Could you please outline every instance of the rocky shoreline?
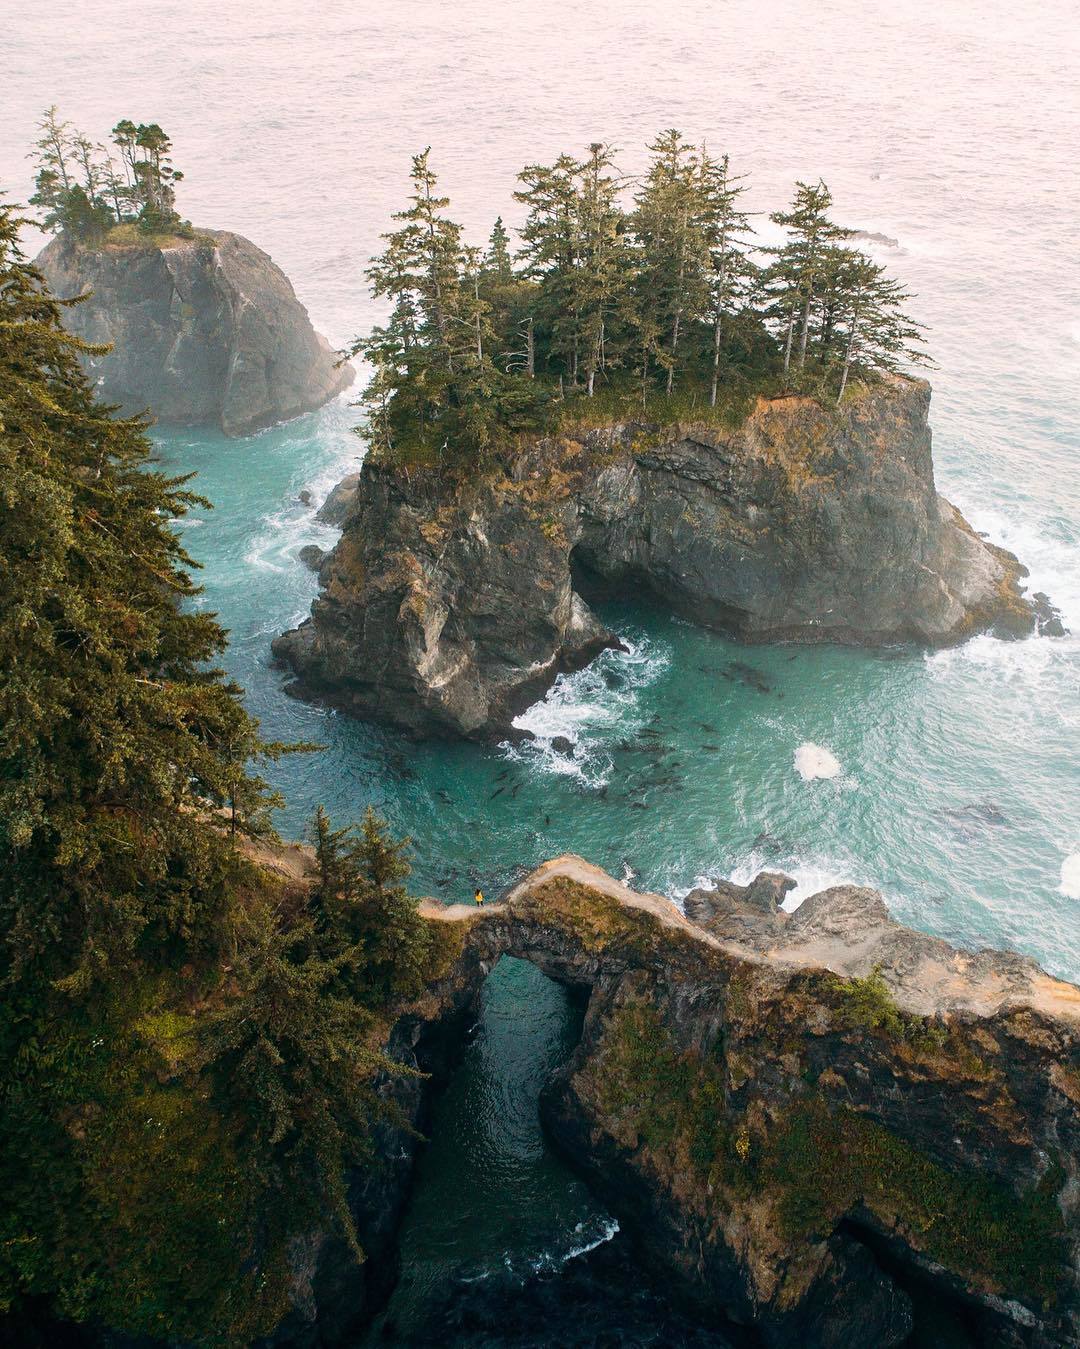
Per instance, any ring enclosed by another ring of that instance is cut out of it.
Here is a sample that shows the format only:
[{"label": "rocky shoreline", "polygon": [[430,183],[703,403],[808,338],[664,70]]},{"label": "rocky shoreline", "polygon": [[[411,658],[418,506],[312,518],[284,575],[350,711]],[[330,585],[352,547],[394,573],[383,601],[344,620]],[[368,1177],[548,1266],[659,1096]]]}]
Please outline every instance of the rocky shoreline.
[{"label": "rocky shoreline", "polygon": [[63,233],[48,244],[35,261],[55,295],[62,299],[89,293],[89,299],[65,311],[65,327],[88,344],[110,344],[110,351],[85,357],[87,372],[103,399],[134,413],[149,409],[159,424],[216,425],[228,436],[242,436],[316,409],[351,385],[354,372],[313,328],[287,277],[268,255],[244,237],[227,231],[197,230],[191,238],[86,247]]},{"label": "rocky shoreline", "polygon": [[[484,979],[503,954],[525,959],[587,1001],[581,1042],[541,1096],[544,1129],[617,1217],[638,1258],[702,1325],[721,1335],[751,1329],[764,1345],[879,1349],[907,1342],[915,1322],[912,1295],[967,1328],[954,1343],[1049,1349],[1074,1344],[1080,1332],[1080,1114],[1080,988],[1049,977],[1031,960],[996,951],[966,952],[893,922],[877,892],[843,886],[809,897],[791,916],[775,909],[787,881],[775,876],[692,895],[685,914],[663,896],[636,893],[578,857],[545,862],[489,909],[424,904],[445,953],[445,975],[399,1014],[390,1042],[396,1057],[445,1081]],[[354,1189],[363,1240],[379,1215],[361,1306],[332,1251],[314,1244],[296,1278],[297,1312],[278,1343],[334,1343],[343,1300],[354,1327],[376,1309],[394,1279],[394,1232],[406,1202],[416,1141],[395,1136],[381,1151],[393,1161]],[[420,1121],[432,1091],[414,1083],[405,1104]]]},{"label": "rocky shoreline", "polygon": [[343,535],[320,569],[321,592],[306,623],[273,642],[274,656],[297,676],[289,691],[425,736],[502,739],[515,716],[544,692],[559,672],[580,667],[617,640],[591,612],[590,598],[648,593],[680,614],[746,642],[948,645],[987,629],[1008,637],[1032,633],[1036,616],[1019,583],[1026,572],[1014,556],[982,540],[934,487],[927,382],[894,376],[862,392],[837,411],[806,397],[760,399],[734,430],[700,424],[672,427],[624,424],[531,443],[504,470],[466,484],[450,484],[435,474],[368,461],[327,504]]},{"label": "rocky shoreline", "polygon": [[[844,885],[812,895],[790,915],[776,908],[790,881],[772,874],[691,894],[683,911],[662,895],[635,892],[577,856],[565,855],[542,864],[487,908],[422,902],[439,957],[425,992],[391,1012],[383,1047],[411,1073],[384,1080],[378,1089],[399,1110],[399,1123],[378,1126],[371,1163],[348,1177],[348,1200],[366,1258],[360,1265],[328,1226],[290,1241],[287,1313],[262,1349],[331,1349],[359,1343],[391,1296],[399,1271],[398,1237],[435,1098],[453,1072],[473,1023],[484,979],[504,955],[526,960],[572,991],[585,1008],[579,1043],[541,1091],[544,1132],[619,1222],[618,1242],[531,1284],[491,1282],[453,1290],[414,1339],[399,1340],[392,1322],[378,1332],[385,1343],[446,1343],[467,1332],[479,1343],[537,1349],[551,1342],[547,1315],[575,1298],[572,1316],[604,1333],[615,1308],[643,1343],[817,1349],[1069,1349],[1080,1340],[1080,987],[1050,977],[1033,960],[993,950],[965,951],[894,922],[877,892]],[[47,1323],[28,1327],[26,1343],[153,1347],[158,1343],[97,1328]],[[310,849],[257,848],[258,863],[302,885],[316,874]]]}]

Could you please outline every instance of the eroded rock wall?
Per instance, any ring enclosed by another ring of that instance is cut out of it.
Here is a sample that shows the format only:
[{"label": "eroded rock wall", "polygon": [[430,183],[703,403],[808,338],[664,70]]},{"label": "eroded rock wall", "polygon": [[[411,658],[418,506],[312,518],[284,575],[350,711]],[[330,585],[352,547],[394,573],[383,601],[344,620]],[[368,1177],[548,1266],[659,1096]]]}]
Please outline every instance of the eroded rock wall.
[{"label": "eroded rock wall", "polygon": [[1035,620],[1017,582],[1024,572],[1014,557],[983,542],[934,487],[926,382],[895,378],[868,389],[838,411],[801,396],[760,401],[737,428],[619,426],[528,446],[507,472],[453,487],[430,473],[365,463],[344,514],[342,541],[320,571],[323,590],[307,623],[276,640],[274,654],[297,675],[294,691],[423,735],[496,736],[564,670],[582,664],[614,640],[588,608],[590,586],[626,594],[650,592],[681,613],[747,641],[948,644],[990,628],[1011,636],[1031,632]]},{"label": "eroded rock wall", "polygon": [[774,911],[775,878],[749,896],[723,892],[711,908],[699,897],[695,924],[661,896],[637,895],[581,860],[567,857],[545,864],[490,910],[430,909],[434,921],[462,928],[462,956],[474,980],[506,952],[531,961],[552,977],[589,994],[582,1040],[570,1063],[544,1093],[543,1116],[551,1136],[603,1197],[651,1264],[664,1270],[704,1316],[753,1326],[768,1345],[875,1349],[902,1343],[912,1326],[911,1280],[962,1307],[975,1345],[1070,1346],[1079,1337],[1080,990],[1050,978],[1029,960],[998,952],[964,952],[893,923],[877,893],[845,886],[813,896],[791,917]]},{"label": "eroded rock wall", "polygon": [[35,261],[60,299],[91,292],[90,299],[64,312],[65,327],[90,344],[112,344],[109,353],[86,358],[86,366],[102,397],[133,412],[149,409],[160,423],[213,425],[236,437],[314,409],[350,385],[353,373],[313,328],[289,281],[268,255],[242,236],[223,231],[197,231],[195,238],[158,246],[143,244],[86,248],[64,234],[51,241]]}]

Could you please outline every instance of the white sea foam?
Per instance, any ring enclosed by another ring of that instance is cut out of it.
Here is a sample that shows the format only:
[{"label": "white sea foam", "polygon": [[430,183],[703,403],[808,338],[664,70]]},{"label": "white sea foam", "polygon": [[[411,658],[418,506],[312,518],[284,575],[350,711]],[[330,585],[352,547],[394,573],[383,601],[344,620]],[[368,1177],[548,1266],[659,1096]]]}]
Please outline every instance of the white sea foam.
[{"label": "white sea foam", "polygon": [[[796,881],[796,886],[785,897],[781,908],[791,913],[808,897],[830,888],[843,885],[863,885],[877,888],[873,880],[861,873],[855,864],[840,862],[834,859],[813,857],[804,860],[767,855],[756,848],[745,859],[732,869],[726,879],[738,885],[748,885],[761,871],[777,871],[789,876]],[[676,889],[671,896],[681,905],[686,895],[693,889],[715,890],[715,879],[702,875],[697,877],[692,885]]]},{"label": "white sea foam", "polygon": [[839,762],[829,749],[806,741],[796,749],[794,756],[794,766],[805,782],[817,779],[830,779],[839,776],[842,770]]},{"label": "white sea foam", "polygon": [[[632,734],[644,724],[641,692],[655,681],[670,664],[670,651],[644,637],[624,638],[625,651],[607,650],[582,671],[559,676],[547,694],[513,721],[516,728],[530,731],[535,739],[505,748],[507,756],[554,775],[575,777],[593,788],[607,785],[613,768],[612,740]],[[555,748],[551,742],[561,736],[572,744],[572,754]]]},{"label": "white sea foam", "polygon": [[[578,1223],[574,1230],[574,1243],[564,1252],[545,1252],[529,1262],[533,1273],[538,1273],[555,1271],[571,1261],[587,1254],[614,1238],[620,1230],[620,1225],[616,1219],[609,1218],[602,1222],[598,1230],[589,1225],[593,1231],[589,1231],[585,1223]],[[505,1264],[512,1269],[513,1263],[509,1253],[505,1258]]]},{"label": "white sea foam", "polygon": [[[1075,635],[1080,627],[1080,539],[1073,528],[1052,519],[1033,519],[1022,511],[1008,512],[965,502],[961,491],[957,502],[974,528],[983,533],[994,543],[1004,546],[1018,556],[1030,573],[1024,582],[1030,595],[1042,591],[1061,612],[1064,624]],[[1062,639],[1047,639],[1056,644]]]},{"label": "white sea foam", "polygon": [[340,536],[340,529],[317,520],[315,513],[329,490],[350,469],[339,466],[311,481],[312,502],[307,506],[299,500],[299,495],[290,488],[290,499],[275,510],[263,516],[243,558],[253,568],[284,573],[301,566],[296,555],[302,546],[313,543],[326,550],[332,548]]},{"label": "white sea foam", "polygon": [[1066,857],[1063,861],[1061,867],[1061,879],[1059,889],[1061,893],[1071,898],[1080,899],[1080,851]]}]

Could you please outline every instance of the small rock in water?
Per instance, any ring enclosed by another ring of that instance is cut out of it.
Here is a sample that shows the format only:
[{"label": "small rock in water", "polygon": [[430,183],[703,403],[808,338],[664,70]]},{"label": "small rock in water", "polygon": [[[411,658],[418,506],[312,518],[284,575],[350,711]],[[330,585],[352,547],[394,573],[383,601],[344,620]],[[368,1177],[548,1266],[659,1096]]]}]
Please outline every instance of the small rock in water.
[{"label": "small rock in water", "polygon": [[325,551],[317,545],[310,544],[302,547],[298,553],[299,560],[312,571],[318,571],[323,561],[327,555]]},{"label": "small rock in water", "polygon": [[1061,881],[1059,889],[1065,895],[1071,898],[1080,899],[1080,852],[1069,855],[1065,858],[1061,867]]},{"label": "small rock in water", "polygon": [[1060,611],[1044,592],[1037,592],[1031,596],[1035,612],[1037,630],[1040,636],[1053,637],[1062,637],[1068,634],[1068,629],[1063,624]]},{"label": "small rock in water", "polygon": [[298,499],[302,504],[306,506],[311,504],[313,499],[311,491],[305,488],[300,491],[298,495]]},{"label": "small rock in water", "polygon": [[805,782],[820,778],[826,779],[838,776],[841,771],[841,764],[828,749],[810,742],[806,742],[798,747],[794,756],[794,766]]},{"label": "small rock in water", "polygon": [[554,751],[573,757],[575,753],[575,747],[574,743],[570,738],[563,735],[555,735],[550,742],[551,746]]}]

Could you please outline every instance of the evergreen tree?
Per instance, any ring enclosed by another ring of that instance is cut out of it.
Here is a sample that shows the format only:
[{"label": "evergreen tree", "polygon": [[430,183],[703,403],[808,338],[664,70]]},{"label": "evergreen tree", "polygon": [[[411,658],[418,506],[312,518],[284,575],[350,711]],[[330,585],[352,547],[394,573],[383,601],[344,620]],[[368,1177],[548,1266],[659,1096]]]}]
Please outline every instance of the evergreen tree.
[{"label": "evergreen tree", "polygon": [[722,342],[734,316],[747,306],[757,283],[757,268],[750,258],[747,237],[753,233],[748,214],[739,208],[740,199],[746,190],[741,177],[730,174],[728,155],[713,160],[703,149],[698,160],[701,227],[708,258],[708,306],[711,318],[712,338],[710,405],[716,406],[720,373]]},{"label": "evergreen tree", "polygon": [[805,366],[810,329],[811,311],[825,271],[831,245],[850,236],[853,231],[837,225],[829,219],[828,213],[832,205],[832,195],[821,180],[814,185],[799,181],[789,211],[773,213],[770,218],[789,232],[789,242],[774,251],[776,259],[769,276],[783,328],[784,374],[790,369],[796,320],[799,324],[799,345],[795,366],[800,370]]},{"label": "evergreen tree", "polygon": [[341,839],[324,821],[318,847],[321,869],[314,895],[247,862],[238,836],[266,832],[273,797],[249,768],[252,759],[282,748],[263,745],[237,690],[213,664],[226,636],[212,615],[190,606],[197,589],[171,520],[199,502],[184,482],[154,470],[144,424],[98,404],[78,365],[87,348],[62,329],[62,308],[17,249],[18,218],[0,205],[0,933],[0,1312],[18,1313],[28,1298],[57,1316],[164,1342],[240,1346],[271,1332],[287,1309],[290,1241],[330,1218],[357,1252],[344,1192],[349,1169],[363,1164],[374,1124],[388,1115],[378,1084],[399,1069],[378,1052],[376,1012],[421,983],[430,936],[405,889],[402,849],[371,816],[339,859]]},{"label": "evergreen tree", "polygon": [[137,127],[135,142],[142,155],[134,164],[137,197],[141,204],[139,219],[140,226],[148,232],[170,231],[181,222],[175,208],[175,185],[183,179],[183,174],[171,165],[171,140],[157,123]]},{"label": "evergreen tree", "polygon": [[[73,988],[87,988],[109,967],[173,941],[209,943],[215,939],[209,914],[192,912],[192,893],[225,886],[229,848],[202,820],[206,809],[226,805],[248,779],[245,764],[261,749],[256,727],[240,705],[239,690],[208,664],[225,642],[212,615],[182,607],[196,592],[188,559],[169,521],[201,502],[180,479],[149,470],[144,421],[118,418],[95,402],[78,362],[87,348],[62,330],[62,309],[18,252],[15,217],[6,208],[0,216],[0,527],[4,557],[0,601],[7,650],[0,650],[0,848],[7,852],[0,880],[0,921],[6,934],[0,977],[14,980],[39,970]],[[244,805],[244,829],[262,827],[268,802],[256,781]]]},{"label": "evergreen tree", "polygon": [[510,247],[510,237],[500,216],[493,227],[479,276],[481,292],[490,309],[491,323],[499,349],[492,359],[506,374],[521,373],[531,380],[536,374],[535,316],[536,286],[515,272]]},{"label": "evergreen tree", "polygon": [[488,248],[484,258],[483,271],[488,278],[500,284],[507,284],[513,281],[513,264],[509,245],[510,237],[500,216],[496,220],[490,236]]},{"label": "evergreen tree", "polygon": [[594,142],[589,147],[589,157],[581,167],[578,203],[578,264],[572,278],[575,308],[579,314],[582,362],[588,396],[593,397],[597,373],[618,362],[618,354],[611,348],[611,319],[625,307],[627,259],[622,237],[623,215],[617,201],[620,180],[613,175],[614,155],[610,147]]},{"label": "evergreen tree", "polygon": [[384,236],[386,248],[367,271],[374,295],[392,300],[394,306],[389,322],[354,344],[350,351],[371,361],[375,372],[362,400],[369,416],[366,434],[376,450],[403,452],[408,445],[456,464],[487,456],[497,427],[510,429],[531,423],[536,405],[536,391],[515,387],[495,363],[501,342],[492,322],[486,267],[478,252],[463,245],[461,227],[445,215],[449,200],[437,195],[437,180],[425,151],[413,159],[411,206],[394,216],[402,227]]},{"label": "evergreen tree", "polygon": [[538,286],[534,327],[539,328],[547,362],[554,362],[560,372],[560,383],[578,386],[581,336],[574,277],[579,255],[579,216],[576,180],[582,166],[570,156],[562,155],[551,166],[529,165],[517,177],[524,187],[515,192],[515,199],[529,208],[521,233],[525,276]]},{"label": "evergreen tree", "polygon": [[680,341],[689,322],[704,312],[708,305],[710,261],[705,218],[706,203],[703,196],[703,181],[697,156],[678,131],[670,128],[648,145],[654,157],[636,198],[632,226],[638,249],[637,277],[638,313],[665,337],[657,355],[666,375],[666,393],[671,396],[680,362]]},{"label": "evergreen tree", "polygon": [[324,811],[318,810],[312,826],[321,881],[311,900],[322,954],[337,960],[345,951],[341,977],[347,981],[353,996],[364,1002],[380,1003],[390,997],[411,996],[419,992],[430,955],[430,931],[402,884],[411,871],[406,857],[409,839],[392,840],[385,822],[369,807],[358,829],[332,830]]},{"label": "evergreen tree", "polygon": [[68,195],[75,183],[69,165],[71,157],[70,123],[59,120],[57,106],[47,109],[38,125],[40,136],[36,143],[37,174],[35,180],[35,192],[30,199],[30,204],[44,211],[43,227],[49,231],[64,228]]},{"label": "evergreen tree", "polygon": [[842,348],[841,371],[836,400],[838,405],[843,398],[853,368],[869,372],[878,370],[895,371],[905,364],[929,364],[929,359],[921,346],[923,332],[907,315],[904,307],[911,296],[899,285],[885,276],[885,269],[857,250],[841,249],[835,267],[833,293],[829,322]]}]

